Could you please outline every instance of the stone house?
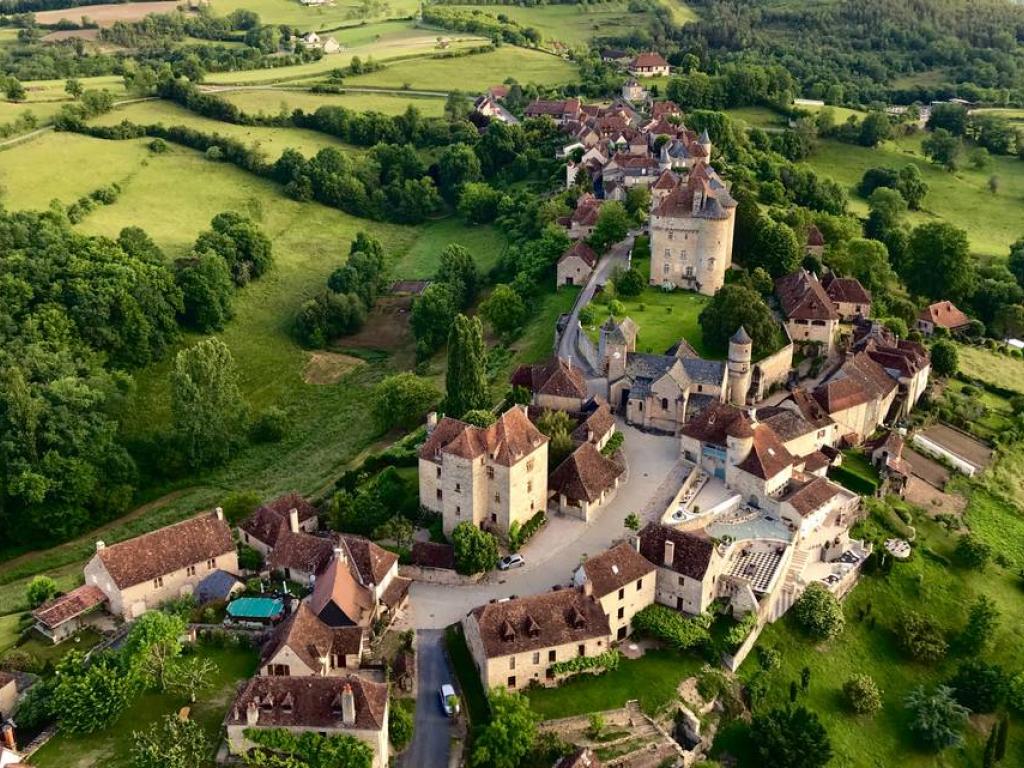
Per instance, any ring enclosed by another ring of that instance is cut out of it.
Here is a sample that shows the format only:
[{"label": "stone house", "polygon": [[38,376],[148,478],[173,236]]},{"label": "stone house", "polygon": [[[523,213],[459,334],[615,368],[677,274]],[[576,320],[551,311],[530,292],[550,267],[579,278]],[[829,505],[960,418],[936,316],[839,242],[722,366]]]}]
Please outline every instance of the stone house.
[{"label": "stone house", "polygon": [[196,586],[209,572],[219,569],[238,573],[238,558],[231,530],[218,507],[214,515],[205,515],[172,525],[111,546],[98,541],[95,554],[84,568],[86,584],[97,587],[106,595],[109,612],[130,620],[169,601],[192,594]]},{"label": "stone house", "polygon": [[659,53],[653,52],[647,52],[639,54],[632,59],[627,67],[630,74],[635,77],[648,77],[667,76],[670,72],[670,67],[668,63]]},{"label": "stone house", "polygon": [[568,219],[569,237],[574,240],[588,238],[593,232],[598,220],[601,201],[597,200],[592,194],[586,193],[579,198],[575,209]]},{"label": "stone house", "polygon": [[912,473],[911,467],[903,458],[903,452],[905,445],[904,438],[897,432],[893,430],[884,432],[876,438],[865,443],[865,450],[869,452],[872,464],[878,471],[883,483],[882,492],[895,494],[901,497],[904,495]]},{"label": "stone house", "polygon": [[538,408],[549,410],[559,410],[574,413],[582,411],[588,399],[588,390],[582,372],[569,361],[556,356],[545,363],[519,366],[509,379],[512,387],[522,387],[532,392],[532,405]]},{"label": "stone house", "polygon": [[634,538],[633,543],[621,543],[593,557],[589,557],[575,572],[573,579],[574,585],[590,593],[599,602],[607,617],[612,636],[620,642],[632,633],[632,619],[639,611],[655,602],[656,567],[638,552],[639,540]]},{"label": "stone house", "polygon": [[560,589],[527,597],[496,601],[473,609],[462,621],[466,641],[486,691],[498,686],[517,691],[533,683],[545,686],[556,685],[560,675],[552,668],[554,664],[581,657],[593,657],[609,651],[612,641],[608,619],[600,603],[593,596],[576,589]]},{"label": "stone house", "polygon": [[245,735],[247,731],[282,729],[298,734],[309,732],[326,736],[349,735],[369,745],[373,751],[372,768],[386,768],[389,762],[388,721],[388,686],[384,683],[375,683],[353,675],[342,677],[253,677],[241,690],[230,707],[225,718],[228,747],[232,754],[241,755],[257,745]]},{"label": "stone house", "polygon": [[0,720],[9,719],[13,714],[18,702],[19,692],[17,678],[12,674],[5,672],[0,672]]},{"label": "stone house", "polygon": [[839,425],[842,436],[848,444],[857,444],[890,418],[890,412],[898,392],[898,383],[865,350],[850,355],[844,362],[817,386],[811,394],[833,421]]},{"label": "stone house", "polygon": [[622,98],[631,102],[640,102],[645,100],[647,96],[647,92],[639,82],[634,78],[630,78],[622,87],[621,94]]},{"label": "stone house", "polygon": [[802,270],[775,280],[775,292],[785,318],[786,327],[794,343],[801,345],[818,344],[823,354],[829,355],[834,351],[835,339],[840,319],[840,315],[818,278],[812,273]]},{"label": "stone house", "polygon": [[898,416],[903,417],[909,414],[927,388],[930,372],[930,354],[923,344],[898,338],[882,324],[864,320],[854,322],[852,350],[865,353],[883,368],[890,377],[897,381],[900,390],[898,397],[901,402]]},{"label": "stone house", "polygon": [[481,428],[447,416],[435,425],[428,421],[428,437],[419,452],[419,498],[423,506],[442,515],[444,532],[449,536],[458,524],[465,522],[506,535],[512,522],[524,524],[547,505],[548,439],[529,420],[525,407],[515,406],[498,417],[494,424]]},{"label": "stone house", "polygon": [[549,493],[559,512],[590,522],[591,516],[613,498],[624,470],[614,462],[602,455],[592,442],[584,441],[551,473],[548,482]]},{"label": "stone house", "polygon": [[54,643],[58,643],[89,625],[91,616],[98,612],[107,600],[106,594],[95,585],[85,584],[63,595],[53,598],[31,612],[35,621],[34,629]]},{"label": "stone house", "polygon": [[925,335],[931,336],[938,327],[945,328],[952,334],[960,333],[968,329],[971,323],[970,318],[950,301],[942,301],[931,304],[920,311],[916,320],[916,328]]},{"label": "stone house", "polygon": [[575,98],[561,100],[536,100],[527,106],[524,113],[527,118],[542,117],[549,117],[561,126],[571,122],[580,122],[583,115],[581,100]]},{"label": "stone house", "polygon": [[282,574],[284,578],[305,586],[313,583],[314,579],[328,564],[334,550],[333,542],[326,537],[288,529],[282,529],[276,538],[274,546],[265,560],[268,570]]},{"label": "stone house", "polygon": [[347,670],[358,668],[363,654],[365,628],[357,626],[331,627],[319,619],[306,602],[300,604],[293,614],[276,629],[263,650],[261,657],[259,674],[265,676],[293,677],[342,675]]},{"label": "stone house", "polygon": [[839,316],[841,322],[851,322],[857,318],[869,318],[871,314],[871,295],[856,278],[842,278],[829,271],[820,281]]},{"label": "stone house", "polygon": [[701,535],[650,522],[639,534],[639,553],[657,568],[655,602],[694,616],[706,611],[715,598],[717,579],[724,562],[710,539]]},{"label": "stone house", "polygon": [[805,255],[810,255],[820,258],[824,255],[825,241],[823,235],[820,230],[816,225],[812,224],[808,227],[804,250]]},{"label": "stone house", "polygon": [[585,243],[581,240],[574,243],[558,260],[556,271],[556,288],[565,285],[583,286],[588,282],[598,262],[597,254]]},{"label": "stone house", "polygon": [[282,530],[289,530],[293,533],[313,533],[319,528],[319,520],[318,513],[315,507],[298,494],[286,494],[266,504],[261,505],[250,515],[238,525],[238,537],[242,543],[253,548],[266,558],[273,549]]}]

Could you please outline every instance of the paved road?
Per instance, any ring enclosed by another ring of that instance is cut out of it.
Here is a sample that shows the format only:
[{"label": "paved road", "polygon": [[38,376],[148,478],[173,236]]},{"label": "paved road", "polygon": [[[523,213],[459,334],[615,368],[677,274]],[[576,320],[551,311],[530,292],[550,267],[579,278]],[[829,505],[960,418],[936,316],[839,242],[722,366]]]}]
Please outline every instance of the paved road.
[{"label": "paved road", "polygon": [[[528,565],[510,572],[493,572],[476,585],[456,586],[414,582],[410,592],[409,623],[422,633],[425,629],[440,628],[461,620],[469,610],[492,599],[537,594],[568,582],[573,571],[585,556],[598,553],[626,535],[624,520],[633,511],[645,522],[659,516],[668,500],[664,495],[679,489],[679,448],[677,438],[647,434],[629,428],[623,448],[630,474],[620,486],[614,499],[587,524],[569,517],[552,515],[546,525],[522,550]],[[623,422],[619,421],[618,428],[623,429]]]},{"label": "paved road", "polygon": [[443,683],[455,683],[454,675],[448,666],[442,645],[443,634],[441,629],[422,629],[417,632],[416,650],[418,670],[414,736],[412,742],[399,761],[402,768],[447,768],[449,761],[450,735],[450,725],[440,706],[439,691]]}]

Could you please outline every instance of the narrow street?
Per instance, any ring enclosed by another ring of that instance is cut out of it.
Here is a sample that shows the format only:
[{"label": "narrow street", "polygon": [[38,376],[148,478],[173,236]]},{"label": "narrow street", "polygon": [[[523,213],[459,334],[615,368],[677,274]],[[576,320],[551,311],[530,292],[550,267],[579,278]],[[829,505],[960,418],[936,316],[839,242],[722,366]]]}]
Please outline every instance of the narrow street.
[{"label": "narrow street", "polygon": [[448,683],[455,684],[454,675],[450,669],[443,648],[443,631],[439,629],[422,629],[417,632],[416,646],[417,664],[417,693],[413,741],[401,757],[400,764],[403,768],[447,768],[449,761],[451,726],[441,706],[439,692],[442,684]]}]

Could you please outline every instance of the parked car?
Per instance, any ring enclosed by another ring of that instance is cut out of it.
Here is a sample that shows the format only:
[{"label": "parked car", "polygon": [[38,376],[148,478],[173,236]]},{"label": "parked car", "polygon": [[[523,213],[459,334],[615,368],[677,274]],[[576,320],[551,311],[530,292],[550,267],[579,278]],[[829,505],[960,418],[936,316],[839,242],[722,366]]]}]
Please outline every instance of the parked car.
[{"label": "parked car", "polygon": [[499,570],[509,570],[515,568],[521,567],[525,565],[525,560],[521,554],[512,554],[501,558],[498,563]]},{"label": "parked car", "polygon": [[442,707],[447,716],[451,717],[460,713],[460,709],[459,701],[453,687],[449,684],[442,684],[440,691],[440,698]]}]

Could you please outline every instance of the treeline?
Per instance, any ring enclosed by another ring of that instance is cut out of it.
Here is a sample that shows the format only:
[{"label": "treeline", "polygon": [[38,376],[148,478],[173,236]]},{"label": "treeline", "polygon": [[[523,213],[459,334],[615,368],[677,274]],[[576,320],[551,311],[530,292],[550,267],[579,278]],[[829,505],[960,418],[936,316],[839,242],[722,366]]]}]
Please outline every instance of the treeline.
[{"label": "treeline", "polygon": [[100,40],[118,45],[134,48],[160,41],[179,41],[189,36],[202,39],[225,41],[241,39],[248,31],[261,29],[260,17],[254,12],[241,9],[236,10],[225,16],[216,16],[206,6],[197,13],[187,14],[182,12],[158,14],[151,14],[140,20],[131,22],[118,21],[109,27],[100,30]]},{"label": "treeline", "polygon": [[[130,0],[0,0],[0,14],[25,14],[53,10],[69,9],[109,3],[126,3]],[[81,15],[88,15],[86,11]]]},{"label": "treeline", "polygon": [[536,28],[524,26],[504,14],[493,15],[489,13],[477,10],[466,11],[444,6],[425,6],[422,12],[422,17],[425,22],[450,30],[468,32],[511,44],[525,47],[538,46],[541,41],[541,34]]}]

